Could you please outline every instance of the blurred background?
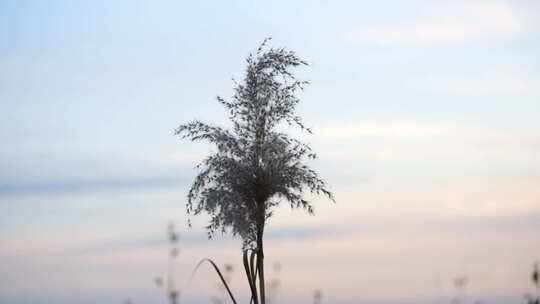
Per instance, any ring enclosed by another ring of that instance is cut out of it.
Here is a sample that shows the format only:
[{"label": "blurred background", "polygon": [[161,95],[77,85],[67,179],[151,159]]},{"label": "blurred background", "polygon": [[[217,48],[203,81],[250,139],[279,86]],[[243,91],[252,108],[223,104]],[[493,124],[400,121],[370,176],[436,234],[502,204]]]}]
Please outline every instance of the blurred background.
[{"label": "blurred background", "polygon": [[298,111],[315,135],[297,135],[311,144],[320,157],[310,163],[332,187],[337,204],[314,197],[316,217],[282,206],[267,226],[266,258],[270,280],[277,279],[273,303],[400,303],[525,303],[524,294],[538,292],[530,280],[534,262],[540,259],[540,58],[540,3],[536,1],[271,1],[0,1],[0,293],[0,303],[20,304],[41,303],[167,303],[165,292],[153,280],[168,273],[167,223],[174,222],[180,235],[174,275],[185,303],[211,303],[225,294],[209,267],[202,267],[188,288],[187,281],[196,262],[207,256],[228,267],[232,290],[245,302],[249,291],[241,269],[240,240],[226,236],[207,241],[204,217],[193,218],[193,228],[188,230],[185,209],[187,191],[197,172],[194,167],[213,147],[179,140],[172,132],[179,124],[196,119],[227,125],[227,114],[214,98],[232,96],[233,78],[242,80],[246,57],[267,37],[272,37],[271,46],[289,48],[311,64],[296,74],[312,83],[302,95]]}]

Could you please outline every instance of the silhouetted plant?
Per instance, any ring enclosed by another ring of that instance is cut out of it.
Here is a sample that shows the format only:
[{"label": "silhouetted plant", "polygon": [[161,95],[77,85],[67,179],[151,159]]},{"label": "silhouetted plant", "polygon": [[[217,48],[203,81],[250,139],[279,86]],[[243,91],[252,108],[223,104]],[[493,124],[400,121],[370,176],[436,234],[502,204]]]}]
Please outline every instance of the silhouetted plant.
[{"label": "silhouetted plant", "polygon": [[[167,228],[168,239],[169,243],[168,262],[168,266],[166,282],[166,293],[168,300],[171,304],[177,304],[180,296],[180,290],[176,287],[175,272],[175,261],[179,254],[178,243],[179,235],[176,231],[173,223],[170,223]],[[163,279],[160,277],[155,277],[155,283],[157,287],[163,287],[164,283]]]},{"label": "silhouetted plant", "polygon": [[538,262],[536,262],[534,266],[534,269],[532,275],[532,280],[537,289],[539,289],[540,290],[539,273]]},{"label": "silhouetted plant", "polygon": [[535,262],[533,272],[531,276],[532,281],[535,286],[537,290],[537,292],[536,296],[529,294],[525,294],[525,297],[527,301],[527,304],[540,304],[540,288],[539,275],[540,277],[538,262]]},{"label": "silhouetted plant", "polygon": [[269,303],[274,303],[278,295],[281,284],[280,275],[281,269],[281,265],[279,262],[275,262],[272,268],[273,272],[273,276],[269,280],[268,286],[267,301]]},{"label": "silhouetted plant", "polygon": [[313,296],[313,303],[316,304],[320,304],[322,301],[322,294],[321,290],[317,290],[319,289],[315,290],[314,289]]},{"label": "silhouetted plant", "polygon": [[[231,130],[198,121],[194,121],[181,125],[175,130],[175,134],[193,141],[205,140],[215,145],[218,151],[205,158],[198,166],[200,170],[188,194],[187,213],[195,215],[205,212],[210,215],[210,222],[207,227],[210,238],[216,231],[229,232],[242,238],[244,253],[243,261],[254,304],[266,304],[265,291],[263,237],[267,220],[272,216],[274,208],[283,200],[288,202],[292,208],[303,208],[313,214],[313,207],[303,196],[306,189],[315,194],[322,194],[333,200],[333,196],[317,173],[302,162],[306,159],[312,159],[316,157],[309,146],[275,129],[281,123],[286,123],[311,133],[310,129],[305,127],[300,117],[294,113],[299,100],[295,95],[298,90],[302,90],[308,82],[299,80],[292,74],[291,68],[308,65],[293,52],[283,49],[266,49],[267,38],[255,53],[248,56],[245,77],[242,83],[236,83],[232,100],[228,101],[220,97],[216,99],[227,109],[232,126]],[[257,278],[259,283],[257,290]]]},{"label": "silhouetted plant", "polygon": [[458,293],[454,299],[451,302],[456,304],[461,302],[464,301],[464,291],[470,279],[466,276],[462,276],[453,279],[453,284],[456,289]]},{"label": "silhouetted plant", "polygon": [[[223,268],[224,269],[224,273],[223,280],[224,280],[226,284],[230,284],[233,272],[234,272],[234,266],[231,264],[225,264]],[[217,304],[227,303],[226,302],[221,295],[217,295],[219,296],[212,296],[211,299],[212,303]],[[222,284],[217,284],[218,289],[222,294],[226,292],[226,287]]]}]

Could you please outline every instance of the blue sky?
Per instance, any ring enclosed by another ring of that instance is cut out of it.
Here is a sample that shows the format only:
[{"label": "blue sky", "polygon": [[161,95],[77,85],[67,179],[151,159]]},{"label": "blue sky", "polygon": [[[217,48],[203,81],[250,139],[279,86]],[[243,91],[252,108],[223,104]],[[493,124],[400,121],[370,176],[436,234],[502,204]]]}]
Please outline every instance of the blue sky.
[{"label": "blue sky", "polygon": [[[214,2],[140,1],[0,1],[0,142],[0,261],[0,303],[117,303],[130,296],[135,303],[152,303],[161,298],[151,279],[165,269],[164,227],[168,221],[175,220],[185,236],[178,276],[183,281],[201,257],[213,257],[220,263],[240,263],[240,241],[229,239],[206,241],[202,228],[206,218],[196,218],[193,229],[187,230],[184,207],[187,190],[196,172],[193,167],[212,147],[176,139],[172,132],[177,125],[195,118],[227,125],[226,114],[214,98],[232,96],[232,78],[242,80],[245,58],[265,37],[272,37],[271,46],[289,48],[311,64],[297,73],[310,82],[297,111],[316,132],[312,137],[300,134],[321,156],[312,164],[331,185],[338,204],[315,198],[317,216],[312,217],[282,208],[269,224],[267,255],[283,265],[281,288],[277,299],[282,303],[308,303],[313,289],[322,289],[326,303],[447,303],[456,293],[451,279],[464,275],[471,277],[465,296],[471,301],[519,303],[532,286],[527,277],[540,248],[535,240],[540,229],[540,119],[540,7],[536,1],[485,1],[333,1]],[[185,297],[207,304],[215,284],[210,273],[202,273]],[[240,295],[248,293],[238,272],[233,285]]]}]

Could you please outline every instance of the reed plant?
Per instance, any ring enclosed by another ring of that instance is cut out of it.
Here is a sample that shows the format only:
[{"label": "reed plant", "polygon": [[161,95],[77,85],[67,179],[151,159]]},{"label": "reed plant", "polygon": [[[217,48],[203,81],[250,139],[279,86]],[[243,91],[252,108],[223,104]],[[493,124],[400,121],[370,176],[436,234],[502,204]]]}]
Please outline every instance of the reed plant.
[{"label": "reed plant", "polygon": [[[207,141],[215,146],[216,151],[204,159],[197,167],[199,171],[188,193],[187,212],[191,215],[206,213],[211,216],[207,228],[209,238],[217,232],[229,232],[242,238],[242,260],[251,295],[251,303],[266,304],[266,293],[264,263],[264,233],[267,222],[280,202],[287,202],[291,208],[302,208],[313,215],[313,205],[303,197],[306,191],[319,195],[324,195],[334,202],[334,197],[316,171],[306,165],[305,160],[317,158],[310,146],[278,130],[279,126],[288,125],[310,133],[311,129],[305,126],[301,118],[294,112],[300,100],[297,95],[309,82],[295,78],[292,69],[308,65],[293,52],[282,48],[271,48],[267,46],[269,39],[265,39],[256,51],[247,57],[244,79],[239,83],[235,81],[234,93],[230,101],[217,96],[217,101],[227,109],[232,127],[227,128],[195,120],[181,125],[175,130],[175,134],[193,141]],[[236,302],[219,269],[213,261],[207,259],[202,261],[212,264],[228,291],[232,301]]]}]

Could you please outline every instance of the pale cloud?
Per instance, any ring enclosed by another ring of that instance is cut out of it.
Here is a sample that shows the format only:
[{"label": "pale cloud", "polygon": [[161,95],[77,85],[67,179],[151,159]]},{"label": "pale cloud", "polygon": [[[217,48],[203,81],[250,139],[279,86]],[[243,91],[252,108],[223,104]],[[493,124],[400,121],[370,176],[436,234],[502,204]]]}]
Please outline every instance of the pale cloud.
[{"label": "pale cloud", "polygon": [[405,81],[406,87],[423,92],[427,91],[432,92],[437,92],[457,96],[481,97],[486,96],[540,96],[540,79],[535,75],[528,73],[501,73],[489,74],[485,73],[478,75],[458,75],[436,76],[429,75],[424,77],[412,78]]},{"label": "pale cloud", "polygon": [[315,129],[315,135],[321,139],[348,139],[375,138],[406,139],[447,138],[453,137],[465,139],[504,142],[516,144],[526,142],[538,142],[540,139],[540,132],[535,130],[510,130],[498,128],[492,128],[481,126],[467,125],[445,122],[431,122],[412,120],[389,120],[385,121],[344,122],[324,124],[320,127]]},{"label": "pale cloud", "polygon": [[198,151],[188,151],[185,147],[175,148],[175,151],[171,152],[164,152],[160,151],[157,153],[152,154],[146,153],[140,153],[136,156],[138,161],[151,164],[158,167],[165,168],[177,167],[180,166],[189,168],[193,168],[203,160],[207,155],[206,153]]},{"label": "pale cloud", "polygon": [[364,137],[382,137],[405,138],[419,138],[454,135],[456,131],[454,127],[450,125],[434,123],[424,123],[412,121],[389,121],[387,122],[355,122],[332,124],[328,124],[316,129],[316,135],[324,138],[341,139]]},{"label": "pale cloud", "polygon": [[339,187],[338,191],[340,207],[337,208],[323,204],[316,204],[319,219],[323,222],[338,224],[347,219],[352,221],[362,217],[406,217],[461,218],[515,216],[540,213],[539,202],[540,192],[537,179],[525,177],[488,177],[466,176],[456,178],[441,174],[436,177],[378,177],[364,186]]},{"label": "pale cloud", "polygon": [[468,4],[461,7],[454,7],[432,11],[432,17],[418,23],[386,25],[363,28],[348,33],[347,38],[354,41],[364,41],[382,43],[415,42],[424,41],[464,41],[476,39],[507,37],[512,37],[524,33],[524,25],[514,8],[508,4],[498,3],[483,3],[481,4]]},{"label": "pale cloud", "polygon": [[[321,146],[317,150],[322,161],[333,162],[334,166],[346,166],[345,172],[349,172],[348,177],[340,182],[353,181],[358,184],[358,178],[367,177],[373,174],[407,177],[428,176],[447,176],[460,177],[469,175],[480,176],[500,175],[509,176],[538,176],[540,169],[540,160],[537,155],[540,148],[540,130],[521,128],[491,128],[487,126],[466,125],[457,123],[410,121],[368,121],[364,122],[338,122],[324,125],[315,129],[316,143]],[[331,142],[331,146],[321,144]],[[343,176],[342,170],[338,176]]]}]

